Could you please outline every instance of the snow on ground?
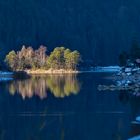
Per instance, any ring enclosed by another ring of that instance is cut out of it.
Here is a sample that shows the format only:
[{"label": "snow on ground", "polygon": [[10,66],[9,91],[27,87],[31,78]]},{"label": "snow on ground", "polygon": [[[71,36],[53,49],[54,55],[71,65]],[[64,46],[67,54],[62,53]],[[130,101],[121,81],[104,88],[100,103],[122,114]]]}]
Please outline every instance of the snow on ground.
[{"label": "snow on ground", "polygon": [[6,81],[13,80],[12,75],[13,77],[13,73],[11,72],[6,72],[0,71],[0,81]]},{"label": "snow on ground", "polygon": [[134,137],[127,139],[130,140],[140,140],[140,135]]},{"label": "snow on ground", "polygon": [[3,77],[5,78],[0,78],[0,81],[9,81],[13,80],[13,78],[9,78]]},{"label": "snow on ground", "polygon": [[117,66],[109,66],[103,67],[97,66],[99,67],[95,67],[90,70],[93,72],[119,72],[121,69],[121,67]]},{"label": "snow on ground", "polygon": [[0,71],[0,75],[13,75],[13,72],[6,72]]}]

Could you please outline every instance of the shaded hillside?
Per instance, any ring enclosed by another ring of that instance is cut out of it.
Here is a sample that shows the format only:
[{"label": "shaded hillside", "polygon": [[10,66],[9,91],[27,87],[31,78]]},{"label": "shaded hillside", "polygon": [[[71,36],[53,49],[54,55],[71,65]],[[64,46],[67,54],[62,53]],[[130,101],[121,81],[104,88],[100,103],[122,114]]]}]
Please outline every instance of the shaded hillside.
[{"label": "shaded hillside", "polygon": [[0,0],[0,47],[3,48],[3,55],[12,49],[20,49],[22,44],[35,46],[36,47],[41,44],[47,45],[50,52],[53,48],[57,46],[63,45],[71,49],[75,49],[79,50],[85,59],[93,59],[95,63],[102,64],[112,64],[117,63],[118,55],[123,49],[127,49],[131,44],[132,40],[140,36],[140,19],[139,15],[140,11],[140,2],[137,0],[112,0],[73,0],[69,1],[63,0],[10,0]]}]

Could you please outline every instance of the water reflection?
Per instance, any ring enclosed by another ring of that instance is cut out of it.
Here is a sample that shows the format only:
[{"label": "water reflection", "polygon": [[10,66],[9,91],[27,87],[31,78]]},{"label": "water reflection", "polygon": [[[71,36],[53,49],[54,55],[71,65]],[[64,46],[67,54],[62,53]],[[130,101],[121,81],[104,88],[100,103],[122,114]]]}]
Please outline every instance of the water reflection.
[{"label": "water reflection", "polygon": [[[21,80],[10,82],[0,84],[0,117],[0,130],[1,132],[0,137],[5,134],[4,139],[8,139],[13,140],[18,139],[22,140],[31,139],[37,140],[38,139],[62,139],[68,140],[72,139],[76,140],[95,139],[120,140],[126,139],[140,134],[139,124],[130,123],[136,120],[136,117],[140,116],[140,102],[139,97],[133,96],[125,90],[123,91],[108,92],[110,91],[101,92],[97,91],[97,86],[100,82],[106,85],[112,84],[112,80],[111,82],[101,77],[104,77],[100,74],[81,74],[79,75],[70,77],[58,76],[36,76],[31,79],[26,80],[22,81]],[[65,97],[69,96],[65,91],[72,92],[70,95],[74,95],[73,94],[75,90],[70,87],[66,90],[66,82],[71,84],[67,84],[68,86],[76,86],[77,83],[80,91],[80,89],[78,79],[83,83],[81,92],[77,96],[72,96],[69,98],[65,98],[60,100],[52,97],[58,95],[58,97],[64,96]],[[22,101],[20,92],[27,92],[31,89],[31,95],[35,97],[29,100],[27,99],[29,95],[24,95],[27,100]],[[39,96],[44,94],[37,95],[37,91],[40,93],[42,88],[43,93],[45,90],[45,98],[48,97],[48,100],[38,100]],[[11,91],[15,96],[12,97],[7,90],[7,89]],[[61,88],[54,94],[56,88]],[[64,94],[58,94],[59,92]],[[51,95],[50,91],[53,93]],[[119,102],[118,97],[120,100]]]},{"label": "water reflection", "polygon": [[12,95],[14,95],[17,93],[21,95],[23,99],[28,98],[32,98],[33,96],[37,96],[41,99],[47,98],[47,92],[49,91],[57,98],[63,98],[72,94],[78,94],[80,90],[80,84],[77,78],[77,75],[73,74],[68,74],[70,75],[56,75],[38,76],[32,76],[32,78],[24,80],[22,80],[12,81],[8,86],[9,93]]},{"label": "water reflection", "polygon": [[[130,132],[128,137],[134,139],[140,139],[140,83],[138,82],[129,81],[125,79],[121,79],[123,80],[112,80],[110,85],[99,85],[98,88],[99,91],[106,91],[110,91],[110,93],[117,93],[118,95],[118,97],[121,103],[125,106],[129,105],[130,109],[130,114],[128,114],[128,116],[130,119],[129,126],[130,124]],[[105,92],[107,93],[109,92]]]}]

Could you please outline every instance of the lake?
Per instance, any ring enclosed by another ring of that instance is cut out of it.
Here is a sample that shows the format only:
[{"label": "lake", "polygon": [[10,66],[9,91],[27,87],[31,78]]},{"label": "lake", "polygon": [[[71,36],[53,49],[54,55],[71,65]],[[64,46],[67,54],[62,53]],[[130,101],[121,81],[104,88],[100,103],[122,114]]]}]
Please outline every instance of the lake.
[{"label": "lake", "polygon": [[100,84],[108,85],[112,84],[112,80],[109,77],[113,74],[109,73],[84,73],[77,75],[57,75],[35,76],[29,79],[23,80],[17,80],[0,82],[0,140],[105,140],[125,140],[136,135],[140,135],[140,128],[139,124],[132,123],[140,113],[140,97],[131,96],[130,93],[125,92],[113,91],[98,91],[97,87]]}]

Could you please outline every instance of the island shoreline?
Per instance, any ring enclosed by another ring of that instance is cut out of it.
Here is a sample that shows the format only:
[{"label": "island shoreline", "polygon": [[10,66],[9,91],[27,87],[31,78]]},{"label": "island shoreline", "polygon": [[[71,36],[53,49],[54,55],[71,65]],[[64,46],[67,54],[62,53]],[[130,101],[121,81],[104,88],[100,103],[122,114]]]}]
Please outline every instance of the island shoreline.
[{"label": "island shoreline", "polygon": [[51,70],[53,69],[46,70],[39,69],[35,70],[25,70],[23,71],[30,75],[34,75],[47,74],[77,74],[82,72],[75,70],[66,70],[62,69],[58,70]]}]

